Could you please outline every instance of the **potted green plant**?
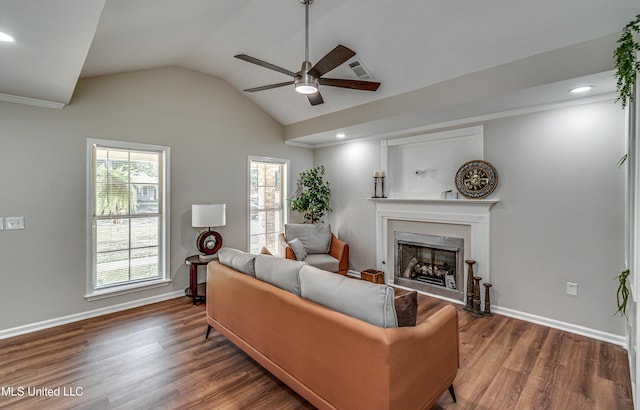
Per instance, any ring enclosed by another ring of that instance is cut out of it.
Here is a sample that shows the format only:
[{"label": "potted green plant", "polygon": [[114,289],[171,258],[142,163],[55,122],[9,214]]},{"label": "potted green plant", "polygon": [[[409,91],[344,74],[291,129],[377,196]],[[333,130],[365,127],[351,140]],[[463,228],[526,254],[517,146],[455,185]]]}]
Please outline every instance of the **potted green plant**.
[{"label": "potted green plant", "polygon": [[300,178],[298,181],[299,189],[297,197],[292,200],[291,205],[292,210],[298,211],[304,213],[304,217],[309,223],[318,223],[327,212],[331,212],[330,203],[331,194],[330,183],[324,180],[325,176],[325,169],[323,165],[300,173]]}]

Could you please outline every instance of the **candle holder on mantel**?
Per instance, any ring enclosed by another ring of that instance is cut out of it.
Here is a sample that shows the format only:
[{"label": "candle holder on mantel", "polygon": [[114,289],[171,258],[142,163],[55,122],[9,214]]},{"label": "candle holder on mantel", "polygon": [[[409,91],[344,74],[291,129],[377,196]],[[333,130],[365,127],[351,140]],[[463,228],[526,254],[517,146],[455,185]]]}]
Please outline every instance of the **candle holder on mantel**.
[{"label": "candle holder on mantel", "polygon": [[381,198],[377,195],[378,187],[378,176],[374,176],[374,196],[373,194],[372,198]]},{"label": "candle holder on mantel", "polygon": [[[384,193],[384,186],[385,172],[381,170],[376,170],[373,175],[374,181],[374,194],[371,198],[386,198],[385,194]],[[380,180],[381,190],[381,196],[378,196],[378,180]]]}]

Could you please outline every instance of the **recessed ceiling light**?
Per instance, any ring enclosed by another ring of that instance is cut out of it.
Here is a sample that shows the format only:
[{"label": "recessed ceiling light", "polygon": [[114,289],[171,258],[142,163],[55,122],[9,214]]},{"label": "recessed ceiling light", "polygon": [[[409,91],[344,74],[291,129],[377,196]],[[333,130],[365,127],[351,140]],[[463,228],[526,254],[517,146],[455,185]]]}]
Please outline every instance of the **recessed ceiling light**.
[{"label": "recessed ceiling light", "polygon": [[594,87],[589,85],[587,86],[582,86],[574,88],[569,91],[572,93],[580,93],[589,91]]},{"label": "recessed ceiling light", "polygon": [[5,32],[0,32],[0,42],[14,42],[14,38],[8,34],[4,33]]},{"label": "recessed ceiling light", "polygon": [[338,133],[336,136],[336,138],[341,139],[345,138],[346,136],[346,134],[344,133]]}]

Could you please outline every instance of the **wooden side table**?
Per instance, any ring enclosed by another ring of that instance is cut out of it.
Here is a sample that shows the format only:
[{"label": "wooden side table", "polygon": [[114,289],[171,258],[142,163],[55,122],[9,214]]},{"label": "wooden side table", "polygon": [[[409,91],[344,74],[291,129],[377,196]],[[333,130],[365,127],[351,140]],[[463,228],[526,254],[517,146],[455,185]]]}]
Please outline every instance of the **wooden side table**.
[{"label": "wooden side table", "polygon": [[384,276],[384,272],[382,271],[377,270],[373,269],[368,269],[361,272],[361,279],[364,280],[374,283],[380,284],[384,284],[385,283]]},{"label": "wooden side table", "polygon": [[198,300],[204,302],[206,297],[206,281],[201,283],[197,283],[197,274],[199,266],[206,266],[210,262],[214,260],[218,260],[217,257],[210,260],[201,260],[199,255],[193,255],[185,258],[185,263],[189,268],[189,272],[190,276],[189,281],[189,286],[185,290],[185,295],[193,299],[193,305],[196,305]]}]

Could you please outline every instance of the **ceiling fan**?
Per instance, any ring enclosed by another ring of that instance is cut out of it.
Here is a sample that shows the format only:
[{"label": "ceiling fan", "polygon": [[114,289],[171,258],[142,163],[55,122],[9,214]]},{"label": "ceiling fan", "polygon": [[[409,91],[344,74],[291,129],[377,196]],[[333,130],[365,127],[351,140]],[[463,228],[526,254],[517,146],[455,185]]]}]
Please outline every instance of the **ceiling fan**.
[{"label": "ceiling fan", "polygon": [[319,85],[370,91],[376,91],[381,84],[378,82],[344,79],[327,78],[321,77],[353,57],[357,53],[342,45],[338,45],[312,66],[309,60],[309,6],[315,0],[299,0],[305,7],[305,60],[302,64],[301,70],[296,73],[245,54],[234,55],[234,57],[284,74],[294,78],[294,80],[242,90],[246,92],[256,92],[276,88],[293,84],[296,91],[302,94],[306,94],[311,105],[318,105],[324,102],[319,90]]}]

